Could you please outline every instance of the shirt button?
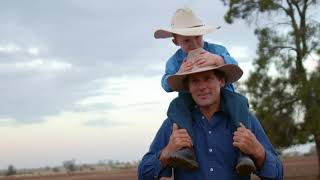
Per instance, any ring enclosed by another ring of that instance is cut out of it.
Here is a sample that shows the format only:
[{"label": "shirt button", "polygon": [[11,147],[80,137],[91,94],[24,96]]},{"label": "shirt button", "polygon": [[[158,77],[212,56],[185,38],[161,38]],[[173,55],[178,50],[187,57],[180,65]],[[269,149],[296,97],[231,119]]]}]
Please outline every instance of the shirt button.
[{"label": "shirt button", "polygon": [[213,172],[213,168],[210,168],[210,172]]},{"label": "shirt button", "polygon": [[205,119],[204,115],[203,117],[202,115],[202,119]]},{"label": "shirt button", "polygon": [[209,151],[210,152],[214,151],[210,148]]},{"label": "shirt button", "polygon": [[213,131],[208,131],[209,134],[213,133],[211,132]]}]

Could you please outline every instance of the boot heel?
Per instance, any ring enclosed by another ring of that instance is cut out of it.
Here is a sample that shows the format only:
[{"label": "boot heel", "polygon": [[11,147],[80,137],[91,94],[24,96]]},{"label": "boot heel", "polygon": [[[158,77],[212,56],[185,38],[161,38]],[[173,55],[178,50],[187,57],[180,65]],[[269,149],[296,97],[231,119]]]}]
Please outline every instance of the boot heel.
[{"label": "boot heel", "polygon": [[236,170],[239,175],[244,176],[249,175],[255,172],[256,170],[256,169],[255,165],[253,161],[248,155],[244,154],[241,152],[240,151],[240,155],[239,155],[236,167]]}]

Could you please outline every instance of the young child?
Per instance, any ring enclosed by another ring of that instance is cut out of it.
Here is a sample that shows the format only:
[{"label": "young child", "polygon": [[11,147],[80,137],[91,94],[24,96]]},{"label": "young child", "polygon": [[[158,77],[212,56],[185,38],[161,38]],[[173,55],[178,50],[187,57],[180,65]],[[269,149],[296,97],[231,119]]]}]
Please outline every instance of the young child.
[{"label": "young child", "polygon": [[[223,64],[238,64],[229,54],[225,47],[203,41],[203,35],[204,35],[216,29],[220,29],[204,25],[198,17],[188,8],[184,8],[182,9],[178,9],[172,19],[171,25],[171,29],[159,29],[154,34],[155,39],[173,37],[172,41],[176,46],[180,46],[180,49],[167,61],[165,73],[162,79],[162,86],[166,92],[172,92],[167,82],[168,77],[178,72],[184,72],[190,70],[192,67],[191,61],[186,61],[186,58],[189,52],[196,49],[201,48],[196,54],[196,59],[195,63],[199,66],[205,66],[210,64],[214,64],[218,65]],[[234,92],[234,88],[232,84],[229,84],[222,88],[222,108],[230,117],[234,125],[234,130],[240,126],[240,121],[246,128],[250,129],[250,123],[248,121],[248,100],[243,96]],[[168,117],[172,122],[177,124],[179,128],[183,128],[186,129],[192,140],[194,136],[192,129],[192,118],[190,112],[194,105],[194,103],[190,94],[185,92],[180,92],[178,97],[171,102],[167,113]],[[183,148],[169,155],[168,165],[171,167],[179,167],[191,170],[198,167],[193,148]],[[246,175],[252,173],[256,169],[254,164],[250,157],[240,152],[240,153],[236,167],[237,172],[241,175]]]}]

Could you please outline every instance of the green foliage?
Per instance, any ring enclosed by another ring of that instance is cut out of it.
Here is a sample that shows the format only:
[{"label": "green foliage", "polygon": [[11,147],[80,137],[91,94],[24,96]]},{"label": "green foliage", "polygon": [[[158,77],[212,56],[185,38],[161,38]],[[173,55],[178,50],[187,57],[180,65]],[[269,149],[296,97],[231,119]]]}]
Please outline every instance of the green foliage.
[{"label": "green foliage", "polygon": [[76,170],[76,165],[75,160],[65,160],[67,161],[63,161],[63,166],[68,172],[72,172]]},{"label": "green foliage", "polygon": [[17,174],[17,170],[16,169],[13,165],[9,165],[6,173],[6,176],[16,175]]},{"label": "green foliage", "polygon": [[[320,0],[306,0],[302,1],[292,0],[285,1],[279,0],[222,0],[229,8],[225,15],[226,22],[232,23],[237,19],[243,19],[250,22],[253,18],[262,25],[255,30],[255,34],[259,41],[257,52],[258,57],[254,61],[254,71],[250,73],[249,77],[245,84],[247,90],[246,95],[249,97],[251,106],[262,123],[269,136],[272,143],[279,148],[283,148],[298,143],[303,143],[309,141],[313,141],[320,136],[320,69],[319,64],[316,70],[308,72],[302,63],[309,58],[317,58],[319,62],[320,48],[320,24],[311,18],[310,8],[318,4]],[[266,16],[271,17],[269,20],[265,18]],[[317,53],[318,57],[313,56]]]},{"label": "green foliage", "polygon": [[278,2],[282,2],[279,0],[257,0],[259,1],[253,0],[222,0],[224,3],[229,5],[229,8],[224,18],[227,23],[233,23],[234,19],[238,19],[239,18],[243,19],[247,19],[251,17],[251,16],[255,16],[258,12],[265,12],[278,10],[280,8],[278,4]]},{"label": "green foliage", "polygon": [[56,167],[52,168],[52,171],[56,173],[59,172],[60,172],[60,171],[59,167]]}]

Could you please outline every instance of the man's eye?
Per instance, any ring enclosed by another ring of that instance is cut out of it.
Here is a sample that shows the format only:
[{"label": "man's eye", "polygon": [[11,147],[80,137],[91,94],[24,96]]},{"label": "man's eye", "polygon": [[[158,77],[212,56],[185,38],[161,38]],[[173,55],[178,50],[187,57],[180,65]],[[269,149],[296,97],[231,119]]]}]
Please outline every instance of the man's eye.
[{"label": "man's eye", "polygon": [[197,80],[190,80],[191,83],[196,84],[197,82]]},{"label": "man's eye", "polygon": [[206,81],[209,81],[214,80],[214,77],[208,77],[207,76]]}]

